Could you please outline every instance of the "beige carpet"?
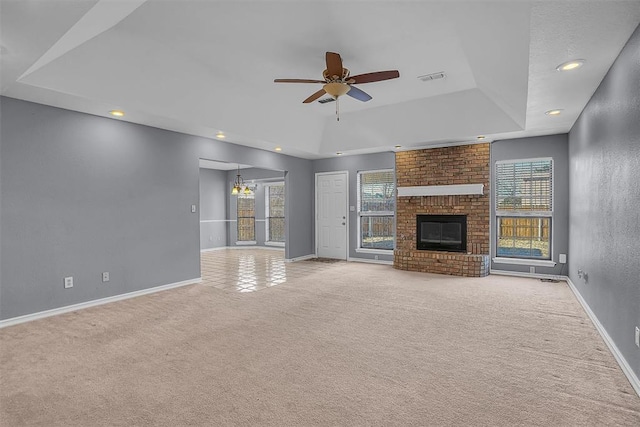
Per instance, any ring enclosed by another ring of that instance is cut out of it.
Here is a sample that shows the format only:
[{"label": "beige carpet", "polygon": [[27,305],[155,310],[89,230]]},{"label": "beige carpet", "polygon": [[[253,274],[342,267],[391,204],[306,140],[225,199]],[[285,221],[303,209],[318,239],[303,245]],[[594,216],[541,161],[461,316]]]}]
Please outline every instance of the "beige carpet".
[{"label": "beige carpet", "polygon": [[338,262],[306,277],[290,279],[284,284],[250,293],[229,292],[205,285],[194,285],[7,328],[0,330],[1,360],[1,426],[264,425],[285,426],[328,425],[398,425],[569,426],[640,426],[640,401],[566,284],[496,276],[480,279],[458,278],[396,271],[386,266]]}]

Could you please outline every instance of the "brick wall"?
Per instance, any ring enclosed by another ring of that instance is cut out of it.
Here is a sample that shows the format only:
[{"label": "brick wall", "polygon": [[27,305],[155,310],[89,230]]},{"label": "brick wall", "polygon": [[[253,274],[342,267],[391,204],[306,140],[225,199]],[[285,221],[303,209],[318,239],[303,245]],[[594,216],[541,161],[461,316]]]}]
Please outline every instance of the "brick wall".
[{"label": "brick wall", "polygon": [[[398,197],[396,202],[397,206],[396,223],[396,249],[394,253],[394,267],[399,269],[466,276],[484,276],[488,274],[489,263],[490,161],[490,143],[400,152],[396,153],[396,178],[398,187],[463,184],[484,184],[484,195]],[[416,218],[417,214],[452,214],[467,215],[467,254],[433,251],[417,251],[416,246]]]}]

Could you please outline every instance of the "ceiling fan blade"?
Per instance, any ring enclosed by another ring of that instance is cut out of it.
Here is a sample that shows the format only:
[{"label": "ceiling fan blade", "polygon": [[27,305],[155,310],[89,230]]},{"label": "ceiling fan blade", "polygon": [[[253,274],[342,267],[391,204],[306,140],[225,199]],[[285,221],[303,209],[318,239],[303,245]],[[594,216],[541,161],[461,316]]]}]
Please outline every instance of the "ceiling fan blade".
[{"label": "ceiling fan blade", "polygon": [[354,86],[350,86],[350,90],[346,94],[356,99],[364,102],[368,101],[372,99],[372,97],[365,92]]},{"label": "ceiling fan blade", "polygon": [[326,56],[327,74],[331,77],[336,76],[341,77],[343,72],[343,67],[341,58],[338,53],[330,52],[326,52]]},{"label": "ceiling fan blade", "polygon": [[322,96],[326,93],[324,89],[320,89],[320,90],[316,92],[303,101],[303,103],[310,103],[314,101]]},{"label": "ceiling fan blade", "polygon": [[279,83],[322,83],[322,84],[326,83],[325,81],[308,79],[275,79],[274,82]]},{"label": "ceiling fan blade", "polygon": [[399,77],[399,71],[395,70],[391,70],[385,71],[374,72],[352,76],[348,79],[353,80],[354,83],[359,84],[381,81],[385,80],[394,79]]}]

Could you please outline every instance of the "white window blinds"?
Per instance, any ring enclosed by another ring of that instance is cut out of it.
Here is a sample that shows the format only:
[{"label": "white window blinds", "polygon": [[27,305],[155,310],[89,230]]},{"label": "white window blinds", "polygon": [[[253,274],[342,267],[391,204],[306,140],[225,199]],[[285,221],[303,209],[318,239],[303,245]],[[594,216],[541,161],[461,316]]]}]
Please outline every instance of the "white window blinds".
[{"label": "white window blinds", "polygon": [[498,215],[503,214],[513,215],[517,214],[550,216],[553,210],[553,167],[551,159],[537,159],[529,161],[496,162],[496,211]]},{"label": "white window blinds", "polygon": [[358,212],[372,214],[393,214],[394,210],[395,199],[394,195],[395,189],[395,180],[393,170],[385,170],[381,171],[359,172],[357,176],[358,178]]}]

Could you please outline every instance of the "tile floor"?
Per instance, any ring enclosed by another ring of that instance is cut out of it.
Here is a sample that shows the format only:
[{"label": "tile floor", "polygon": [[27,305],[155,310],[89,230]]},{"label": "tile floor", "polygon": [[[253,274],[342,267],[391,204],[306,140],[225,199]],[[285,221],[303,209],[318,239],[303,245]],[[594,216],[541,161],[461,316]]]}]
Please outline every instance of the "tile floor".
[{"label": "tile floor", "polygon": [[275,286],[285,283],[290,279],[303,277],[308,274],[330,268],[333,263],[345,261],[321,260],[309,260],[289,263],[284,261],[284,251],[253,248],[251,249],[225,249],[201,253],[201,273],[203,285],[210,286],[230,292],[254,292],[268,287]]}]

